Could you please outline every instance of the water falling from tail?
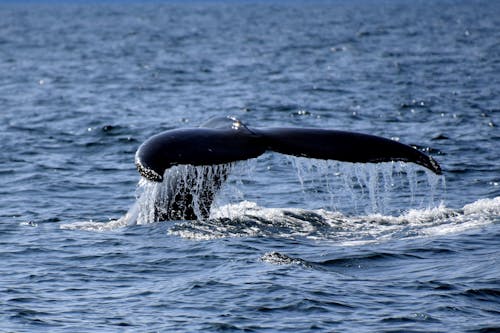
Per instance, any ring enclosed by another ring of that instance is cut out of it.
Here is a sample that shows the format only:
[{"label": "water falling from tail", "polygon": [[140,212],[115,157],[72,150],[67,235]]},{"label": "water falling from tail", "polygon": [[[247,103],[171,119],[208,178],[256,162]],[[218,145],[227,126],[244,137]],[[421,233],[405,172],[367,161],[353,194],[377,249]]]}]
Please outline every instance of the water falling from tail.
[{"label": "water falling from tail", "polygon": [[[227,164],[204,166],[180,165],[174,166],[164,171],[164,182],[154,182],[142,177],[138,184],[135,203],[122,218],[107,223],[85,222],[78,226],[94,230],[108,230],[129,225],[144,224],[168,220],[208,221],[210,219],[232,221],[239,224],[248,214],[259,216],[259,209],[277,209],[282,212],[291,209],[304,209],[309,212],[320,210],[334,214],[338,211],[348,215],[371,214],[399,215],[411,209],[436,207],[436,193],[441,183],[444,187],[444,177],[435,175],[418,166],[395,162],[376,164],[366,164],[350,163],[294,157],[286,157],[282,155],[278,158],[260,157],[267,162],[258,164],[260,159]],[[259,176],[264,164],[266,177]],[[260,208],[268,206],[281,208]],[[257,202],[263,198],[264,202]]]},{"label": "water falling from tail", "polygon": [[232,168],[232,164],[223,164],[219,165],[201,166],[181,165],[172,167],[166,170],[163,176],[165,181],[160,183],[141,178],[137,190],[137,200],[135,205],[131,209],[127,215],[129,215],[130,223],[141,224],[167,220],[186,220],[205,219],[210,216],[210,210],[215,196],[225,181]]},{"label": "water falling from tail", "polygon": [[[376,164],[344,163],[335,161],[300,158],[289,158],[295,170],[305,198],[311,202],[318,202],[322,206],[312,206],[313,209],[326,208],[356,214],[362,213],[367,214],[378,213],[385,214],[394,212],[398,214],[402,212],[394,209],[427,208],[434,207],[440,203],[435,200],[444,199],[436,194],[441,185],[444,189],[444,176],[438,175],[418,166],[397,162],[392,162]],[[328,208],[325,202],[329,203]]]}]

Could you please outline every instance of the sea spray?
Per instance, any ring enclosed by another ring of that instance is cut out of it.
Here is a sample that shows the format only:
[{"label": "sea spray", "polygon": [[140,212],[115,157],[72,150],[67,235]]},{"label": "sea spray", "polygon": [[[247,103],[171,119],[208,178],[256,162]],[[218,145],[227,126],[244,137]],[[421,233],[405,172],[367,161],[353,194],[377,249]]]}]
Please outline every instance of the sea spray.
[{"label": "sea spray", "polygon": [[[275,172],[274,183],[260,184],[255,176],[262,168],[262,158],[230,164],[207,166],[178,165],[165,171],[164,181],[160,183],[141,178],[136,188],[136,201],[124,216],[106,223],[94,222],[81,222],[65,225],[65,228],[78,228],[92,230],[110,230],[119,227],[156,222],[166,220],[184,220],[183,215],[184,211],[191,209],[199,222],[212,219],[230,220],[245,225],[242,221],[252,221],[247,227],[246,233],[258,232],[260,224],[278,224],[281,219],[286,226],[291,218],[286,213],[298,209],[302,211],[297,216],[302,216],[307,220],[309,215],[320,216],[316,211],[327,212],[326,224],[336,220],[330,218],[338,212],[347,216],[365,214],[369,216],[398,216],[412,209],[430,209],[437,206],[436,199],[440,195],[439,187],[444,185],[444,177],[435,175],[417,166],[398,162],[374,164],[349,163],[293,157],[284,157],[274,165],[266,164],[264,167],[267,173]],[[284,182],[288,182],[287,187],[292,189],[294,176],[297,189],[294,202],[279,202],[279,190],[268,190]],[[270,208],[271,194],[278,197],[278,208]],[[255,198],[260,198],[265,191],[266,202],[253,202]],[[166,216],[176,216],[171,213],[172,209],[178,210],[178,218],[162,218]],[[203,203],[209,195],[213,204],[208,207]],[[301,218],[292,220],[299,224],[304,222]],[[403,210],[394,211],[394,207],[407,207]],[[306,223],[302,232],[312,226]],[[189,199],[184,204],[181,199]],[[347,221],[342,219],[343,225]]]},{"label": "sea spray", "polygon": [[136,224],[144,224],[164,220],[165,217],[182,220],[194,214],[198,220],[208,217],[213,197],[215,196],[226,179],[232,168],[232,164],[222,164],[220,165],[202,166],[180,165],[169,168],[164,173],[163,182],[153,182],[143,178],[139,181],[136,193],[137,216]]}]

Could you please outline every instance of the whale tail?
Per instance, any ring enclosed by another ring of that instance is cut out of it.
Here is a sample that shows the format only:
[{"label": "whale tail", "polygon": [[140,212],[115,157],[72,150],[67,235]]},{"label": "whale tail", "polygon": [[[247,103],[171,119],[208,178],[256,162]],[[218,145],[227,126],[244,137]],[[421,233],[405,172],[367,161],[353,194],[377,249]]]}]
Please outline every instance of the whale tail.
[{"label": "whale tail", "polygon": [[440,166],[435,160],[422,152],[409,146],[396,141],[372,135],[342,131],[308,128],[251,128],[244,125],[238,120],[228,118],[218,119],[205,123],[214,127],[189,128],[172,130],[161,133],[150,138],[141,145],[136,153],[135,160],[137,168],[141,175],[150,180],[159,182],[163,181],[164,171],[175,165],[213,165],[224,164],[257,157],[267,151],[272,151],[295,156],[358,163],[373,163],[393,161],[400,161],[416,163],[432,171],[438,175],[442,173]]},{"label": "whale tail", "polygon": [[[294,156],[359,163],[373,163],[391,161],[402,161],[415,163],[427,168],[437,174],[442,174],[439,164],[430,157],[414,148],[393,140],[371,135],[350,132],[309,128],[251,128],[232,118],[217,118],[209,121],[198,128],[186,128],[167,131],[151,137],[140,146],[135,155],[136,166],[141,175],[147,179],[156,182],[168,181],[167,194],[155,197],[155,220],[169,220],[205,218],[209,217],[211,205],[215,195],[225,180],[231,168],[220,168],[214,178],[212,169],[205,169],[205,166],[217,166],[258,157],[268,150]],[[187,165],[186,174],[174,169],[170,168],[177,165]],[[168,169],[173,172],[164,173]]]}]

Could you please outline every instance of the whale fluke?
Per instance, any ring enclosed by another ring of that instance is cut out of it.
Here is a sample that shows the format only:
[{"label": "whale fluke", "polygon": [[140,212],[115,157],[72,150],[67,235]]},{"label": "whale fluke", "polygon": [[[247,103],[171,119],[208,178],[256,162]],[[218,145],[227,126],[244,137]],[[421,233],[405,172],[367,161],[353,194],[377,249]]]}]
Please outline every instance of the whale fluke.
[{"label": "whale fluke", "polygon": [[[357,163],[374,163],[392,161],[413,162],[426,168],[439,175],[443,172],[435,160],[418,150],[396,141],[377,136],[359,133],[324,129],[308,128],[252,128],[233,118],[225,117],[212,119],[198,128],[188,128],[169,130],[147,139],[138,149],[135,156],[135,163],[140,174],[150,181],[163,182],[166,170],[177,165],[187,165],[191,167],[221,165],[257,157],[268,151],[272,151],[289,155]],[[208,189],[196,200],[191,192],[192,185],[190,180],[176,181],[175,176],[169,182],[173,191],[164,202],[157,205],[162,213],[158,215],[158,219],[166,220],[173,219],[184,219],[207,218],[215,194],[227,177],[228,168],[208,183],[208,179],[203,181],[203,187]],[[193,177],[203,178],[203,171],[195,171]],[[197,216],[196,209],[203,216]],[[199,200],[204,202],[193,202]]]},{"label": "whale fluke", "polygon": [[267,151],[272,151],[290,155],[321,159],[327,159],[357,163],[373,163],[393,161],[412,162],[429,169],[438,175],[442,173],[440,166],[436,161],[422,152],[409,146],[396,141],[372,135],[351,132],[311,128],[250,128],[244,125],[238,120],[230,118],[217,118],[208,122],[203,126],[214,126],[210,127],[176,129],[163,132],[150,138],[141,145],[137,151],[135,161],[137,168],[141,175],[152,181],[162,182],[164,171],[172,166],[184,164],[198,166],[223,164],[257,157]]}]

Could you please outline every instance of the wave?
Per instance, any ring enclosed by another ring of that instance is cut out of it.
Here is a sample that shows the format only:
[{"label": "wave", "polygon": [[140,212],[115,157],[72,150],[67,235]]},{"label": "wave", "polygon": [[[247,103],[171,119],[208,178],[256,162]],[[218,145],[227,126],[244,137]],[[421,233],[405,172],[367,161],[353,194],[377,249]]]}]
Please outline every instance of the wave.
[{"label": "wave", "polygon": [[[210,219],[202,220],[173,222],[168,232],[171,235],[194,240],[203,240],[238,237],[266,237],[305,238],[313,240],[327,241],[346,246],[363,244],[401,238],[428,237],[457,233],[500,222],[500,197],[489,199],[481,199],[457,209],[448,208],[443,203],[437,207],[426,209],[414,209],[398,216],[375,214],[349,216],[339,212],[324,210],[310,210],[294,208],[267,208],[258,206],[255,202],[245,201],[235,204],[228,204],[215,209]],[[136,212],[132,209],[123,218],[105,223],[92,221],[61,224],[61,229],[96,231],[108,231],[129,226]]]}]

